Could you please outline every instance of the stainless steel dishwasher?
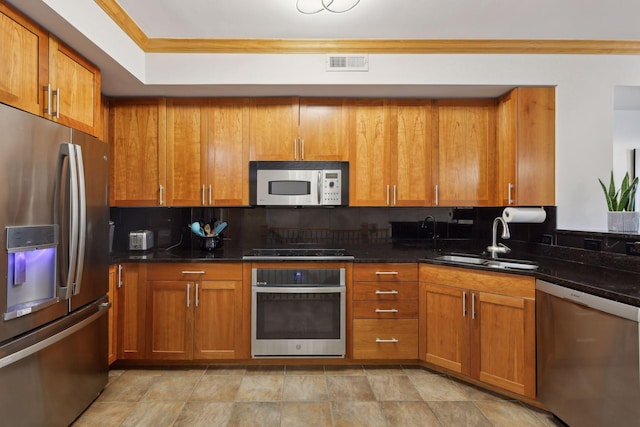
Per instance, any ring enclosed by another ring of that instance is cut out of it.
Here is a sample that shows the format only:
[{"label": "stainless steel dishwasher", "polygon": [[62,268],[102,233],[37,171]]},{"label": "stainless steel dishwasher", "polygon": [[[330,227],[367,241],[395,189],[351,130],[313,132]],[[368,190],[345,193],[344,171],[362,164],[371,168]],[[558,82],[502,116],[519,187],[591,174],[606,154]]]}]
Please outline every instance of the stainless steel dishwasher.
[{"label": "stainless steel dishwasher", "polygon": [[537,359],[538,399],[559,418],[570,426],[580,427],[597,426],[630,426],[640,424],[640,357],[639,334],[640,308],[613,301],[560,286],[537,279],[536,286]]}]

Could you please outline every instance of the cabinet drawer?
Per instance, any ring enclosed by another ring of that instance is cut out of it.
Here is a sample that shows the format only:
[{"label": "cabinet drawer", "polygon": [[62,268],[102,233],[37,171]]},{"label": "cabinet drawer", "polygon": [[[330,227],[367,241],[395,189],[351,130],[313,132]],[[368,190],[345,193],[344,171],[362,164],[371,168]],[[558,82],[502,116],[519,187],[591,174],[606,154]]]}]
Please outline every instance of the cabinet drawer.
[{"label": "cabinet drawer", "polygon": [[353,357],[357,359],[418,359],[418,320],[370,320],[358,319],[353,321]]},{"label": "cabinet drawer", "polygon": [[418,315],[418,301],[417,300],[385,301],[354,301],[353,306],[353,319],[417,319]]},{"label": "cabinet drawer", "polygon": [[164,281],[178,281],[191,280],[195,281],[210,280],[242,280],[242,264],[238,263],[163,263],[161,264],[147,264],[147,280]]},{"label": "cabinet drawer", "polygon": [[383,281],[391,281],[395,282],[402,281],[418,281],[418,265],[414,263],[377,263],[375,264],[354,264],[353,273],[353,281],[374,281],[378,282]]},{"label": "cabinet drawer", "polygon": [[353,285],[353,300],[385,300],[389,301],[402,300],[417,300],[419,293],[418,282],[355,282]]}]

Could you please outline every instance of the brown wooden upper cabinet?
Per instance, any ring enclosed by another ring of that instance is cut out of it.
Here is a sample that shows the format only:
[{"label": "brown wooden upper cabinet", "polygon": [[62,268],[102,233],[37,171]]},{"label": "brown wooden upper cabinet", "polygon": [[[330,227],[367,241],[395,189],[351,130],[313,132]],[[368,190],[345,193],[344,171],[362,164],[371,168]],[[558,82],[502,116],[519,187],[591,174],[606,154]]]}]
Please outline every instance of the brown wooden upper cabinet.
[{"label": "brown wooden upper cabinet", "polygon": [[167,205],[172,206],[240,206],[248,204],[248,146],[249,124],[249,100],[242,98],[220,99],[192,99],[168,99],[167,104]]},{"label": "brown wooden upper cabinet", "polygon": [[45,100],[43,88],[47,86],[48,78],[48,32],[0,1],[0,101],[36,115],[42,115],[44,111],[44,104]]},{"label": "brown wooden upper cabinet", "polygon": [[166,181],[166,102],[164,98],[138,98],[136,99],[112,99],[110,103],[109,122],[110,166],[110,206],[167,206]]},{"label": "brown wooden upper cabinet", "polygon": [[250,132],[250,160],[323,160],[344,161],[348,159],[346,99],[328,98],[291,98],[257,98],[251,99],[250,115],[251,119]]},{"label": "brown wooden upper cabinet", "polygon": [[513,90],[499,99],[497,121],[497,138],[499,154],[498,184],[499,204],[504,206],[519,205],[555,205],[555,89],[551,87],[522,87]]},{"label": "brown wooden upper cabinet", "polygon": [[100,70],[92,64],[77,54],[54,37],[50,35],[49,42],[49,83],[47,92],[51,95],[47,113],[51,115],[54,121],[96,136],[101,136],[101,125]]},{"label": "brown wooden upper cabinet", "polygon": [[434,192],[433,204],[437,206],[486,206],[495,204],[496,198],[495,186],[497,169],[495,132],[496,118],[496,101],[492,99],[456,99],[434,101],[433,110],[433,135],[432,139],[433,159],[432,164]]},{"label": "brown wooden upper cabinet", "polygon": [[350,206],[424,206],[430,204],[431,122],[431,100],[362,99],[349,101],[350,118],[349,123],[350,157]]},{"label": "brown wooden upper cabinet", "polygon": [[42,28],[5,3],[0,3],[0,102],[61,123],[101,138],[100,91],[100,72],[98,68],[80,56]]}]

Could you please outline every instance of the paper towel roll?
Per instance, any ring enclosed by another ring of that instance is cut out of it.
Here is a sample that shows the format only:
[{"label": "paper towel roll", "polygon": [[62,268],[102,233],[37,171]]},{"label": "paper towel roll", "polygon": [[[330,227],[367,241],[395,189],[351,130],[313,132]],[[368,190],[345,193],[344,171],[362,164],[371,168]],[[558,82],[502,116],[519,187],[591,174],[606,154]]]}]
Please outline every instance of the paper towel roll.
[{"label": "paper towel roll", "polygon": [[546,217],[546,211],[542,208],[522,208],[508,207],[504,209],[502,216],[504,220],[508,223],[541,223],[545,221]]}]

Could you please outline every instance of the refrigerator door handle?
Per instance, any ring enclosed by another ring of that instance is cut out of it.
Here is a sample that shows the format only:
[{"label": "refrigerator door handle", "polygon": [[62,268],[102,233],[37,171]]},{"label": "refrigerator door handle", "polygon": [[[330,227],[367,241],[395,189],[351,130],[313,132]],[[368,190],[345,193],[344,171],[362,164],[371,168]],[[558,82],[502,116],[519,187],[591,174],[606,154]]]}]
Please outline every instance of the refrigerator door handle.
[{"label": "refrigerator door handle", "polygon": [[[59,225],[61,232],[68,226],[67,247],[65,249],[65,238],[61,236],[61,240],[60,272],[61,276],[58,291],[58,297],[65,300],[70,298],[77,266],[78,240],[78,197],[77,170],[76,151],[71,143],[63,143],[60,147],[58,166],[58,172],[55,185],[54,222]],[[63,206],[68,199],[69,205]],[[67,180],[70,186],[67,190]]]},{"label": "refrigerator door handle", "polygon": [[80,145],[73,145],[76,151],[77,172],[78,200],[78,237],[75,281],[73,291],[73,295],[79,294],[81,290],[81,284],[83,272],[86,243],[87,216],[86,213],[86,194],[85,177],[82,151]]}]

